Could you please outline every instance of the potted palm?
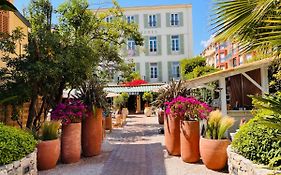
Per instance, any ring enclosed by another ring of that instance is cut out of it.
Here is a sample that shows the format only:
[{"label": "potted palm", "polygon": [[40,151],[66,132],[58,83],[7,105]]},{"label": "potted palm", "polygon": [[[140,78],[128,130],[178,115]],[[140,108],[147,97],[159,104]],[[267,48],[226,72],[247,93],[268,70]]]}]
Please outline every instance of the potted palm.
[{"label": "potted palm", "polygon": [[110,130],[111,132],[112,128],[112,119],[111,112],[109,107],[108,107],[104,109],[105,121],[105,130]]},{"label": "potted palm", "polygon": [[106,95],[104,91],[103,90],[103,85],[95,79],[93,78],[86,81],[79,87],[79,91],[76,94],[76,98],[80,99],[86,106],[86,114],[82,122],[82,152],[84,156],[89,157],[99,155],[101,152],[101,148],[103,136],[103,127],[102,123],[103,115],[103,108],[107,107]]},{"label": "potted palm", "polygon": [[145,92],[142,97],[142,99],[146,102],[145,105],[144,114],[148,117],[152,115],[152,110],[150,106],[150,104],[153,100],[153,96],[151,92]]},{"label": "potted palm", "polygon": [[42,125],[41,130],[41,135],[39,143],[37,145],[37,166],[38,170],[46,170],[51,169],[55,167],[59,158],[60,152],[60,142],[58,132],[61,123],[52,121],[50,122],[46,122]]},{"label": "potted palm", "polygon": [[58,104],[56,108],[51,112],[51,119],[54,120],[60,120],[62,123],[61,149],[61,157],[63,162],[66,163],[74,163],[79,161],[80,160],[81,150],[81,121],[86,109],[85,105],[79,100],[72,99],[68,99],[63,103]]},{"label": "potted palm", "polygon": [[218,110],[214,111],[212,111],[209,115],[209,117],[207,123],[206,131],[205,132],[204,137],[205,138],[201,137],[200,142],[200,152],[202,160],[206,167],[210,169],[217,170],[224,168],[227,162],[227,148],[230,143],[229,138],[228,140],[225,136],[225,132],[234,124],[234,119],[231,117],[221,115],[223,114]]}]

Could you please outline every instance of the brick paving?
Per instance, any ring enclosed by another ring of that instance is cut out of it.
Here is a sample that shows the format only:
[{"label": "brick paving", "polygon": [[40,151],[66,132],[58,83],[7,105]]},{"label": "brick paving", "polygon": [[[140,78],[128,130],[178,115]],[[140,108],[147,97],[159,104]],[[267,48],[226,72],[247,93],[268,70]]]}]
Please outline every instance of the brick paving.
[{"label": "brick paving", "polygon": [[106,138],[102,147],[102,154],[98,156],[90,158],[83,158],[79,163],[71,164],[60,164],[55,169],[47,171],[41,171],[40,174],[45,175],[91,175],[166,175],[224,175],[228,173],[218,172],[207,169],[202,163],[193,164],[185,163],[178,157],[168,155],[164,145],[164,135],[158,134],[158,128],[162,126],[157,123],[157,117],[146,117],[143,115],[128,116],[126,125],[121,128],[114,128],[111,133],[107,133]]}]

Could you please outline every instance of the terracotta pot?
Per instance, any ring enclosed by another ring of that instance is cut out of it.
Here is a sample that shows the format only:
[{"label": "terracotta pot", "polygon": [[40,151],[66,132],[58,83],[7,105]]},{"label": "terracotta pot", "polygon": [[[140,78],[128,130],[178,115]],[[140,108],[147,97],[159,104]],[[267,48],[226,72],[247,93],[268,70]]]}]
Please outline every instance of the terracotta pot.
[{"label": "terracotta pot", "polygon": [[122,108],[122,115],[126,117],[127,117],[129,113],[128,108]]},{"label": "terracotta pot", "polygon": [[150,117],[152,115],[152,111],[151,107],[145,107],[144,112],[145,116]]},{"label": "terracotta pot", "polygon": [[101,108],[97,108],[95,117],[94,114],[92,111],[88,111],[87,113],[88,117],[86,117],[82,124],[82,149],[83,155],[87,157],[99,155],[101,152],[102,139],[103,135],[102,118],[102,110]]},{"label": "terracotta pot", "polygon": [[201,137],[200,142],[200,152],[202,160],[206,167],[213,170],[220,170],[224,168],[227,162],[227,147],[230,143],[231,142],[227,139],[220,140],[206,139]]},{"label": "terracotta pot", "polygon": [[160,124],[164,124],[164,116],[165,112],[163,111],[158,111],[158,123]]},{"label": "terracotta pot", "polygon": [[56,140],[41,141],[38,143],[37,148],[37,166],[38,170],[46,170],[54,168],[56,165],[60,155],[60,140],[58,139],[54,139]]},{"label": "terracotta pot", "polygon": [[181,157],[183,161],[189,163],[193,163],[198,162],[200,158],[199,149],[199,142],[200,138],[199,127],[199,121],[181,121],[180,128],[180,135],[181,153]]},{"label": "terracotta pot", "polygon": [[179,156],[180,154],[180,119],[179,117],[169,116],[166,115],[164,121],[164,126],[165,144],[166,148],[169,154],[172,155]]},{"label": "terracotta pot", "polygon": [[80,160],[81,152],[81,123],[70,123],[70,124],[62,126],[61,146],[61,154],[62,162],[65,163],[74,163],[79,161]]},{"label": "terracotta pot", "polygon": [[122,114],[117,114],[115,115],[116,121],[116,125],[121,126],[122,126],[122,121],[123,119]]},{"label": "terracotta pot", "polygon": [[105,118],[105,128],[106,130],[110,130],[111,132],[112,128],[112,118],[111,113],[109,116]]}]

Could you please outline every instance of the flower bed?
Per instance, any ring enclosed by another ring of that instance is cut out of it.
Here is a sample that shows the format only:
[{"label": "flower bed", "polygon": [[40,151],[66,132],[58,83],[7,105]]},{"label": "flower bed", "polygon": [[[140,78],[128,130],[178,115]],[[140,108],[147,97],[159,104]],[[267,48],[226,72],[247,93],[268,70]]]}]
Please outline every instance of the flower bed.
[{"label": "flower bed", "polygon": [[275,171],[267,169],[265,169],[265,166],[259,165],[254,163],[248,159],[247,159],[241,155],[238,154],[234,152],[230,145],[227,149],[228,159],[228,164],[229,174],[238,175],[246,174],[255,175],[259,175],[276,174],[280,174],[281,172],[281,171]]},{"label": "flower bed", "polygon": [[36,150],[20,160],[12,162],[12,163],[6,165],[0,166],[0,175],[7,175],[11,174],[22,175],[37,175],[37,166],[36,162],[37,156],[37,150],[35,149]]}]

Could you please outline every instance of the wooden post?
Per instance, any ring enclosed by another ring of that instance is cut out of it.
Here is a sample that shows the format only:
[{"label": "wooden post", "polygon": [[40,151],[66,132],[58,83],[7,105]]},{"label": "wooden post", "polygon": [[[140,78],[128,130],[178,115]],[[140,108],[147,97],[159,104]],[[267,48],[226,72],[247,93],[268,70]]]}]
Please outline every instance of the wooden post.
[{"label": "wooden post", "polygon": [[268,74],[268,67],[266,66],[267,67],[262,67],[260,68],[261,78],[261,87],[262,87],[264,91],[262,91],[262,95],[266,94],[264,93],[269,93],[269,89]]},{"label": "wooden post", "polygon": [[140,95],[137,95],[136,98],[136,103],[137,101],[136,105],[137,103],[136,108],[136,113],[140,113],[141,111],[141,102]]}]

